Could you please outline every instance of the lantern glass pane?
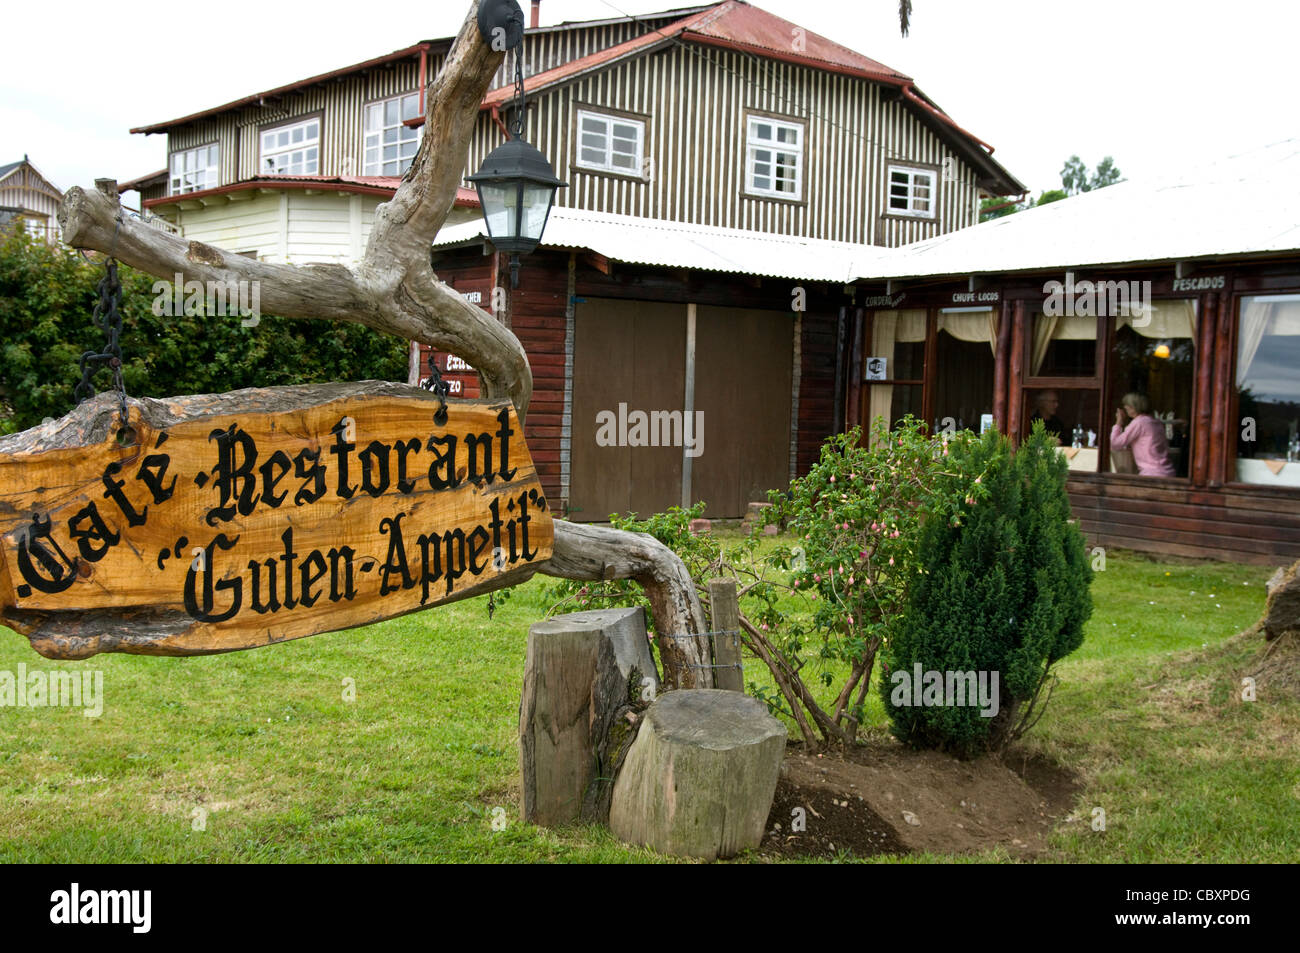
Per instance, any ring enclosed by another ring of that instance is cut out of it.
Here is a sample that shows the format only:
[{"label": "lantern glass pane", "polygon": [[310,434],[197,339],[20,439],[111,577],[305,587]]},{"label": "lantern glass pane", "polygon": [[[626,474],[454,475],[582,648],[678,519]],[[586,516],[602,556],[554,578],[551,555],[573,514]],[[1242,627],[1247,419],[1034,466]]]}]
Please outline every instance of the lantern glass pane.
[{"label": "lantern glass pane", "polygon": [[495,182],[480,182],[479,190],[484,216],[491,238],[508,238],[515,236],[515,200],[517,188],[513,183]]},{"label": "lantern glass pane", "polygon": [[537,241],[541,238],[553,198],[555,187],[529,183],[524,185],[522,211],[523,216],[521,236]]}]

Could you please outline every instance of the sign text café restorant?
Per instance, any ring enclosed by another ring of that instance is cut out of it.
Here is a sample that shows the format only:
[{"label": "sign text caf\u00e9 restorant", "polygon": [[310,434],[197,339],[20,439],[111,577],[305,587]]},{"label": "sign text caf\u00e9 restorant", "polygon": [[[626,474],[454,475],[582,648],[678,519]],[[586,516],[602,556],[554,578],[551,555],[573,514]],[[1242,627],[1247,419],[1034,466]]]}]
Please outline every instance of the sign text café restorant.
[{"label": "sign text caf\u00e9 restorant", "polygon": [[0,440],[0,616],[21,631],[30,613],[170,608],[186,614],[186,634],[168,643],[165,654],[228,650],[358,625],[521,581],[551,553],[552,519],[510,402],[454,402],[444,427],[433,423],[434,405],[425,397],[359,396],[278,412],[205,413],[158,428],[134,408],[135,443],[121,447],[110,434],[94,445],[10,454]]}]

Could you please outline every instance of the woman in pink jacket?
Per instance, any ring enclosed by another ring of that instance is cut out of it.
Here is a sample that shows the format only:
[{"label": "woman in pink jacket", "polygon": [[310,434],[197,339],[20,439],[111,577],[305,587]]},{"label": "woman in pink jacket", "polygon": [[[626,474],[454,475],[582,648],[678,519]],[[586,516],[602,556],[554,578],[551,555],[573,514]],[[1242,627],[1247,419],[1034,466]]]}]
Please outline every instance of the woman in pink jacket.
[{"label": "woman in pink jacket", "polygon": [[1122,398],[1122,408],[1116,410],[1116,420],[1110,436],[1111,449],[1131,449],[1139,474],[1155,476],[1176,476],[1175,470],[1169,459],[1165,425],[1150,414],[1151,407],[1149,399],[1143,394],[1129,393]]}]

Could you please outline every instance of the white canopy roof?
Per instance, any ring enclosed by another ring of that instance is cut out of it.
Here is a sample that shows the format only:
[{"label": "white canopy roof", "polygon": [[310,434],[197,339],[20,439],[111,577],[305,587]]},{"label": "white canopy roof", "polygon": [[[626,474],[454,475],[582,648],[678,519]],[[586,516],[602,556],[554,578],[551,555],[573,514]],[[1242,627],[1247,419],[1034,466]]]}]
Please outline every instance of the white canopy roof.
[{"label": "white canopy roof", "polygon": [[1229,157],[1154,181],[1127,181],[892,250],[861,248],[854,277],[870,280],[950,275],[967,275],[1156,261],[1178,261],[1210,256],[1295,252],[1300,249],[1300,140],[1291,139],[1242,155]]},{"label": "white canopy roof", "polygon": [[[590,250],[612,260],[629,263],[801,280],[847,283],[853,279],[855,266],[867,246],[681,223],[654,219],[561,208],[553,208],[543,236],[542,247]],[[432,245],[435,249],[473,243],[487,237],[482,218],[442,229]]]}]

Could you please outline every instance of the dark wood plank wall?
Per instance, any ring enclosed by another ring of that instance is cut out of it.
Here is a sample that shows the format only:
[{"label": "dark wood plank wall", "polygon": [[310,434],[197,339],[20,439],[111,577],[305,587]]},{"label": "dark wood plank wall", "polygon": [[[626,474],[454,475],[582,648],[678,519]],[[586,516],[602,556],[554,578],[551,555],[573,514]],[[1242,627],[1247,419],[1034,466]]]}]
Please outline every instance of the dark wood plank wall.
[{"label": "dark wood plank wall", "polygon": [[564,256],[553,256],[554,267],[529,267],[527,260],[520,274],[520,286],[511,293],[508,323],[527,353],[533,376],[533,395],[526,417],[525,436],[545,492],[556,515],[562,514],[561,468],[561,432],[563,424],[566,350],[567,261]]},{"label": "dark wood plank wall", "polygon": [[1300,501],[1295,494],[1254,487],[1193,488],[1137,476],[1072,474],[1068,486],[1072,509],[1091,546],[1116,547],[1187,557],[1222,559],[1251,564],[1274,565],[1300,558]]},{"label": "dark wood plank wall", "polygon": [[800,392],[798,422],[796,476],[805,475],[820,457],[820,449],[825,438],[836,431],[835,385],[836,381],[838,315],[834,313],[805,313],[803,319]]}]

